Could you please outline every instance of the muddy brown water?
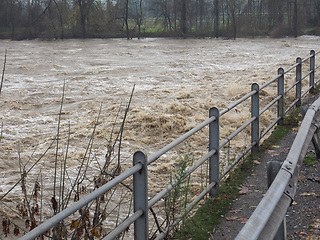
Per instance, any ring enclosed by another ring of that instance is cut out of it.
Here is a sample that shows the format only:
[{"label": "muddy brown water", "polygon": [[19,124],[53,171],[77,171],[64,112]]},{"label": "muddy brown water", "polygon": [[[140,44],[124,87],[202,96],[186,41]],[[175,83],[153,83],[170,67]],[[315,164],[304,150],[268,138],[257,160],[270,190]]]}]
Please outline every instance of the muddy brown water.
[{"label": "muddy brown water", "polygon": [[[319,50],[320,37],[303,36],[296,39],[291,38],[273,39],[268,38],[228,40],[214,39],[142,39],[138,40],[110,39],[67,40],[47,41],[36,40],[28,41],[16,41],[0,40],[0,65],[2,70],[5,48],[7,52],[7,60],[2,92],[0,96],[0,116],[2,137],[0,144],[1,159],[0,188],[0,195],[5,194],[19,178],[19,158],[27,170],[46,149],[57,134],[60,107],[64,83],[65,88],[60,126],[60,147],[58,154],[63,155],[66,150],[66,139],[70,136],[68,164],[71,178],[84,154],[101,106],[101,111],[95,135],[93,151],[96,166],[91,169],[92,175],[103,164],[110,134],[115,121],[120,125],[124,106],[128,102],[133,86],[135,86],[133,98],[125,127],[122,144],[122,161],[125,168],[131,166],[133,152],[142,148],[148,155],[164,146],[208,117],[208,108],[216,105],[220,110],[249,91],[252,83],[262,84],[275,76],[279,67],[287,68],[295,63],[296,57],[305,57],[309,55],[310,50]],[[166,183],[160,184],[164,172],[166,177],[178,156],[187,146],[195,155],[207,150],[207,132],[203,131],[191,139],[179,150],[151,166],[150,183],[150,194],[154,195]],[[29,174],[38,174],[40,170],[44,175],[48,192],[52,187],[53,168],[56,151],[51,149],[40,165]],[[220,129],[229,132],[234,129],[234,124],[248,117],[249,109],[239,109],[227,116]],[[14,200],[21,189],[17,187],[8,198]],[[242,138],[233,142],[238,145],[247,139]],[[116,119],[120,107],[120,118]],[[272,114],[266,116],[267,121]],[[270,93],[276,90],[272,87]]]}]

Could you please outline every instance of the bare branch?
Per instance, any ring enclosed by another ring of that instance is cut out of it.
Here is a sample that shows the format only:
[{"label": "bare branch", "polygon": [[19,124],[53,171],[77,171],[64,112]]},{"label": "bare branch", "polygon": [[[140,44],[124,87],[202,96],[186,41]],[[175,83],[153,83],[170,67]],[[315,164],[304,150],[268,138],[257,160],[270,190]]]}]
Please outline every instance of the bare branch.
[{"label": "bare branch", "polygon": [[1,81],[0,88],[0,96],[1,94],[2,88],[4,80],[4,75],[5,71],[6,63],[7,50],[5,50],[5,56],[3,69]]}]

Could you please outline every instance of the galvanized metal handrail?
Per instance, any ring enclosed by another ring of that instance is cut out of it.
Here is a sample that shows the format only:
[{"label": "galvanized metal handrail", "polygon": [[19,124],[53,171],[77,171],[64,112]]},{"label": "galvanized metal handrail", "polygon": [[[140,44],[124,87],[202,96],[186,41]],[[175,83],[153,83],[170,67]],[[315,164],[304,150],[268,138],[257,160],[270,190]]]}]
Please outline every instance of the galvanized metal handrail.
[{"label": "galvanized metal handrail", "polygon": [[248,99],[253,95],[257,93],[257,92],[258,91],[254,90],[242,97],[238,100],[233,103],[229,106],[222,110],[221,109],[220,116],[221,116],[228,112],[243,102]]},{"label": "galvanized metal handrail", "polygon": [[191,136],[212,122],[216,120],[216,117],[213,116],[206,120],[178,138],[155,153],[151,155],[148,159],[148,165],[150,164],[156,160],[161,156],[172,149]]},{"label": "galvanized metal handrail", "polygon": [[221,142],[219,148],[220,149],[222,148],[235,137],[246,128],[255,120],[258,118],[255,117],[253,117],[250,119],[240,127],[237,129],[232,133],[228,136],[227,135],[226,139]]},{"label": "galvanized metal handrail", "polygon": [[[260,86],[256,83],[252,84],[250,92],[236,101],[232,103],[226,108],[220,111],[216,108],[211,108],[209,112],[209,118],[161,149],[147,157],[144,152],[139,151],[134,154],[134,166],[117,177],[80,200],[71,206],[42,224],[21,238],[22,239],[32,239],[44,233],[51,227],[94,199],[108,191],[108,190],[128,177],[133,176],[134,190],[134,213],[129,217],[108,235],[103,239],[111,239],[119,234],[134,222],[134,238],[146,240],[148,237],[148,210],[153,206],[175,187],[176,183],[171,183],[150,200],[148,200],[148,183],[147,179],[148,167],[151,164],[164,154],[172,149],[205,127],[209,125],[209,151],[196,162],[182,178],[186,178],[200,166],[208,160],[209,164],[209,180],[207,188],[203,190],[201,194],[187,207],[186,211],[181,214],[176,221],[160,234],[157,239],[162,239],[182,218],[190,209],[208,193],[213,197],[219,192],[219,181],[227,175],[249,151],[255,152],[259,150],[259,143],[276,124],[283,124],[283,120],[288,109],[284,110],[284,100],[287,93],[296,87],[296,99],[290,104],[289,109],[300,104],[302,98],[306,92],[312,91],[315,84],[314,78],[315,68],[315,57],[319,52],[310,51],[310,56],[302,60],[297,57],[297,63],[285,71],[281,68],[278,69],[278,75],[272,79]],[[233,162],[227,167],[221,175],[219,173],[219,152],[221,148],[250,125],[251,125],[251,142],[247,148],[237,156]],[[243,124],[227,137],[220,142],[219,124],[220,118],[243,102],[251,99],[251,117]],[[261,90],[278,81],[278,92],[274,99],[260,111],[259,94]],[[274,121],[261,132],[259,125],[260,116],[273,106],[277,103],[277,115]],[[284,83],[286,74],[294,69],[296,69],[296,80],[292,86],[285,90]],[[310,71],[301,79],[301,65],[310,58]],[[305,93],[301,94],[301,81],[308,76],[310,76],[309,88]]]},{"label": "galvanized metal handrail", "polygon": [[132,215],[116,228],[106,236],[103,240],[112,240],[116,238],[120,233],[124,231],[134,222],[140,217],[141,217],[143,213],[144,213],[142,209],[138,209],[137,211],[132,214]]},{"label": "galvanized metal handrail", "polygon": [[275,82],[275,81],[279,79],[280,76],[281,78],[281,75],[279,74],[267,82],[263,84],[260,86],[260,90],[261,90],[267,87],[271,84]]},{"label": "galvanized metal handrail", "polygon": [[320,106],[320,97],[308,110],[306,114],[295,139],[284,163],[269,189],[254,212],[236,238],[238,240],[273,239],[286,213],[288,207],[292,201],[295,193],[298,177],[298,171],[297,167],[301,165],[311,141],[311,140],[317,129],[316,125],[320,123],[320,114],[319,110]]},{"label": "galvanized metal handrail", "polygon": [[278,96],[274,99],[268,104],[260,111],[260,115],[261,115],[266,111],[272,106],[278,102],[278,100],[280,100],[283,96],[281,95],[279,96]]}]

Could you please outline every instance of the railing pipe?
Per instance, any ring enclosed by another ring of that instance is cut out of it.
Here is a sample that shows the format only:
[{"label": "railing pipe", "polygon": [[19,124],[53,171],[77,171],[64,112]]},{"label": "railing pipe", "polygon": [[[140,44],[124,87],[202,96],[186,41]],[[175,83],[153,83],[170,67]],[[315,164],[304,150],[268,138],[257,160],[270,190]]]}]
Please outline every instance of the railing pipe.
[{"label": "railing pipe", "polygon": [[[286,89],[285,90],[285,95],[289,92],[291,91],[292,88],[293,90],[294,86],[295,88],[298,83],[297,82],[293,82],[295,83],[293,84],[289,87]],[[302,79],[301,78],[301,80],[302,80]]]},{"label": "railing pipe", "polygon": [[[309,76],[310,78],[310,75],[313,71],[312,70],[308,72],[300,79],[303,80]],[[311,84],[311,86],[312,86],[312,85]]]},{"label": "railing pipe", "polygon": [[170,150],[191,136],[195,133],[199,131],[206,126],[212,122],[216,120],[215,117],[211,117],[198,125],[197,126],[181,136],[155,153],[151,155],[148,159],[148,165],[155,161],[157,159],[162,155]]},{"label": "railing pipe", "polygon": [[285,74],[289,72],[293,69],[297,67],[299,64],[300,63],[297,63],[295,64],[284,71],[284,75]]},{"label": "railing pipe", "polygon": [[209,183],[215,182],[217,183],[214,188],[210,191],[210,195],[212,196],[216,196],[219,190],[219,135],[220,137],[219,130],[219,110],[214,107],[209,110],[209,118],[214,117],[215,117],[216,120],[210,123],[209,126],[209,151],[215,150],[215,154],[210,157],[209,160]]},{"label": "railing pipe", "polygon": [[141,209],[140,209],[135,212],[127,219],[111,232],[105,237],[101,240],[112,240],[116,239],[116,237],[124,231],[134,222],[144,214],[143,210]]},{"label": "railing pipe", "polygon": [[302,97],[303,97],[307,94],[310,93],[310,92],[313,87],[311,86],[310,86],[302,93]]},{"label": "railing pipe", "polygon": [[232,164],[228,166],[220,176],[220,180],[225,177],[227,173],[229,173],[231,169],[233,169],[239,162],[252,148],[256,143],[253,143],[245,149],[232,163]]},{"label": "railing pipe", "polygon": [[[312,58],[312,54],[310,54],[310,55],[303,59],[302,62],[303,63],[307,61],[311,58]],[[312,51],[311,49],[310,53]]]},{"label": "railing pipe", "polygon": [[273,121],[261,134],[260,139],[261,139],[279,122],[280,118],[281,117],[279,117]]},{"label": "railing pipe", "polygon": [[279,98],[280,100],[282,96],[278,96],[274,99],[268,104],[260,111],[260,116],[273,105],[278,102]]},{"label": "railing pipe", "polygon": [[220,149],[233,139],[235,137],[253,122],[255,121],[256,117],[253,117],[251,118],[240,127],[237,129],[224,140],[220,143],[219,149]]},{"label": "railing pipe", "polygon": [[297,101],[298,103],[300,99],[295,99],[289,106],[285,111],[285,115],[286,114],[290,111],[291,108],[297,104]]},{"label": "railing pipe", "polygon": [[282,76],[278,74],[277,76],[265,83],[260,86],[260,90],[261,90],[273,83],[278,80],[279,76],[280,77]]},{"label": "railing pipe", "polygon": [[220,116],[221,116],[228,112],[238,105],[246,100],[256,93],[255,91],[251,91],[251,92],[247,94],[235,102],[230,105],[226,108],[221,111],[220,112]]}]

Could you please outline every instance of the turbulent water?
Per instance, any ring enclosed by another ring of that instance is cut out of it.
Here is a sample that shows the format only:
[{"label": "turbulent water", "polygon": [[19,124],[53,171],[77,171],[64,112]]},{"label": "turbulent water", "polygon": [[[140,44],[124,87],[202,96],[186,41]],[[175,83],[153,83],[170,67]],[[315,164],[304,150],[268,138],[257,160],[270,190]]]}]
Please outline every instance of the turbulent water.
[{"label": "turbulent water", "polygon": [[[6,67],[2,91],[0,97],[0,119],[2,136],[0,144],[1,158],[0,189],[1,196],[19,179],[19,161],[28,168],[47,148],[58,132],[59,115],[64,85],[65,85],[59,132],[61,140],[60,155],[66,151],[66,142],[69,135],[68,165],[71,169],[77,166],[80,158],[84,155],[98,115],[99,117],[94,140],[94,159],[102,164],[114,122],[119,125],[123,116],[123,108],[128,102],[132,90],[135,85],[133,97],[126,121],[122,144],[122,160],[124,165],[130,166],[132,161],[132,153],[141,148],[149,155],[207,118],[209,107],[216,106],[222,108],[249,91],[252,83],[262,84],[276,75],[279,67],[287,68],[295,63],[296,57],[307,57],[311,49],[318,51],[320,38],[307,36],[296,38],[273,39],[243,39],[231,40],[209,39],[144,39],[138,40],[104,39],[42,41],[38,40],[28,41],[0,41],[0,66],[3,66],[4,53],[7,49]],[[207,150],[206,131],[191,139],[189,148],[195,153]],[[55,150],[41,163],[41,168],[48,181],[47,189],[52,188],[50,180],[53,170]],[[248,116],[248,110],[238,109],[237,119],[231,115],[221,127],[224,131],[234,129],[233,124]],[[150,178],[158,179],[160,173],[168,171],[175,158],[173,157],[152,166],[154,173]],[[158,184],[151,180],[151,191],[158,192]],[[121,108],[119,119],[115,118]]]}]

